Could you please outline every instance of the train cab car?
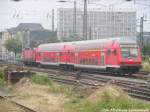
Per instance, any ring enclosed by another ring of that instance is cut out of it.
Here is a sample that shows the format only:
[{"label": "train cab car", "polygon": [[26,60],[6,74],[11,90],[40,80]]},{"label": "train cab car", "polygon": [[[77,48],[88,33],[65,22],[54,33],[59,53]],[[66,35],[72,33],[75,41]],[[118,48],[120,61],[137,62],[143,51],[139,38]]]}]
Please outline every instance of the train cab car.
[{"label": "train cab car", "polygon": [[136,72],[140,69],[141,63],[141,56],[139,47],[137,45],[135,40],[128,38],[122,37],[120,38],[112,38],[104,39],[92,40],[75,42],[75,67],[79,68],[94,69],[103,69],[112,73],[112,72],[122,74],[131,74]]},{"label": "train cab car", "polygon": [[119,46],[120,50],[119,48],[120,53],[119,62],[120,67],[120,71],[123,73],[127,73],[132,74],[138,71],[139,71],[139,70],[141,67],[141,63],[142,61],[140,49],[137,44],[136,41],[129,39],[131,40],[127,40],[126,38],[126,42],[124,39],[124,41],[120,41],[120,48]]},{"label": "train cab car", "polygon": [[137,70],[138,72],[141,66],[141,55],[140,50],[135,40],[130,38],[120,38],[120,39],[112,41],[107,43],[105,47],[106,51],[106,59],[107,71],[116,72],[120,74],[130,74],[130,75],[137,72]]}]

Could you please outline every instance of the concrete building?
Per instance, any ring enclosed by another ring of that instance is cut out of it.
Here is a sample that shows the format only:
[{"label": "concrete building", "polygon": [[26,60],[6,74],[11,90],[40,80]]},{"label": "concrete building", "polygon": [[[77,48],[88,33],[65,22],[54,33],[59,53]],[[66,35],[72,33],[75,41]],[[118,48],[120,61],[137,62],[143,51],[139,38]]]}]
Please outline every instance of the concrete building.
[{"label": "concrete building", "polygon": [[[136,35],[136,12],[134,11],[129,11],[111,10],[98,10],[94,9],[92,10],[88,10],[88,26],[87,31],[88,39],[96,39],[112,37],[125,36],[123,37],[128,36],[135,37]],[[63,37],[69,37],[73,32],[73,22],[74,16],[73,9],[65,8],[62,8],[58,9],[58,16],[57,31],[57,35],[60,40]],[[83,38],[83,11],[78,9],[77,8],[76,19],[76,34],[81,38]]]}]

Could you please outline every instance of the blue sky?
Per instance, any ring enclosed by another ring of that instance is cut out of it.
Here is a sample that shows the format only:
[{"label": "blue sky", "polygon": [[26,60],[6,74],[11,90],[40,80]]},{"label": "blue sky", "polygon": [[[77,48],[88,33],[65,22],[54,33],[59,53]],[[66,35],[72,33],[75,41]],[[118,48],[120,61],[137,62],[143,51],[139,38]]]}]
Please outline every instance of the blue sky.
[{"label": "blue sky", "polygon": [[[23,22],[25,23],[29,22],[30,23],[40,23],[47,29],[51,29],[51,10],[54,9],[55,9],[55,27],[58,27],[56,26],[57,18],[57,8],[64,8],[64,7],[68,8],[72,8],[73,6],[73,4],[69,3],[62,3],[56,2],[59,0],[23,0],[20,2],[14,2],[10,0],[0,0],[0,31],[2,31],[8,28],[17,26],[18,24]],[[150,31],[150,0],[136,0],[136,4],[135,5],[133,1],[131,2],[125,2],[125,0],[89,0],[90,2],[90,4],[88,4],[88,8],[96,8],[105,9],[103,8],[109,9],[110,7],[114,9],[132,10],[136,10],[137,12],[137,19],[144,15],[145,17],[148,21],[145,21],[144,24],[144,31]],[[76,0],[79,8],[83,8],[83,0]],[[72,0],[68,0],[70,1]]]}]

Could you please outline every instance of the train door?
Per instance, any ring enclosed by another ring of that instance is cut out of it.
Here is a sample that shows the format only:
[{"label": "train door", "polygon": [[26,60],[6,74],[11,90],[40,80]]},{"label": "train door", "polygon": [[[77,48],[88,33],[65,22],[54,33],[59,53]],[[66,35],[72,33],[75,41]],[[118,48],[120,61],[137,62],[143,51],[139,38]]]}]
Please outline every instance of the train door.
[{"label": "train door", "polygon": [[106,53],[102,52],[100,58],[100,64],[101,66],[105,66],[105,54]]},{"label": "train door", "polygon": [[74,64],[75,60],[75,54],[74,50],[68,50],[68,55],[67,59],[68,57],[67,63],[70,64]]},{"label": "train door", "polygon": [[70,45],[64,45],[62,49],[61,48],[60,56],[60,60],[61,64],[74,64],[75,56],[74,50],[74,46]]},{"label": "train door", "polygon": [[60,55],[60,63],[63,64],[67,64],[67,60],[68,58],[67,54],[68,54],[66,50],[65,51],[65,47],[64,45],[64,49],[61,50]]},{"label": "train door", "polygon": [[106,59],[107,63],[106,61],[107,65],[112,65],[110,66],[118,64],[117,63],[117,50],[114,48],[110,49],[107,49],[106,56],[107,61]]}]

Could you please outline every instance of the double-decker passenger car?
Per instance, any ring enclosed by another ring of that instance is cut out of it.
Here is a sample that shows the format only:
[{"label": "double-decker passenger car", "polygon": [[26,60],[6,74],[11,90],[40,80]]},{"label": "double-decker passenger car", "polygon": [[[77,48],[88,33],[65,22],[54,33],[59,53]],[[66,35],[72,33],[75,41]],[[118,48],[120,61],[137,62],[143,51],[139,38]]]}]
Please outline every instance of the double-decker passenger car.
[{"label": "double-decker passenger car", "polygon": [[[58,43],[42,44],[38,46],[36,51],[36,55],[37,56],[33,57],[36,63],[43,65],[49,65],[62,66],[75,68],[80,69],[95,69],[99,70],[102,69],[107,71],[112,72],[123,74],[132,74],[136,72],[140,69],[141,65],[141,55],[140,50],[135,40],[128,38],[123,37],[121,38],[112,38],[106,39],[90,40],[82,41],[70,42]],[[24,55],[22,59],[27,60],[28,56]],[[27,52],[26,50],[23,52]],[[32,58],[32,54],[31,52],[31,56]],[[33,52],[35,51],[34,49]]]}]

